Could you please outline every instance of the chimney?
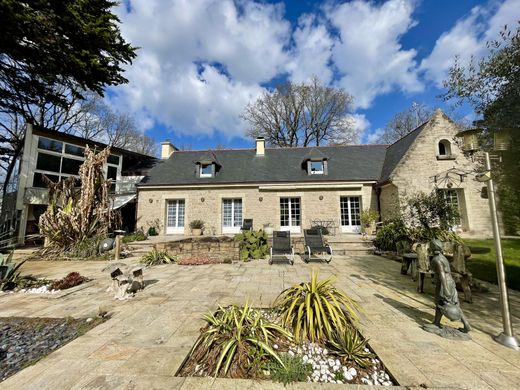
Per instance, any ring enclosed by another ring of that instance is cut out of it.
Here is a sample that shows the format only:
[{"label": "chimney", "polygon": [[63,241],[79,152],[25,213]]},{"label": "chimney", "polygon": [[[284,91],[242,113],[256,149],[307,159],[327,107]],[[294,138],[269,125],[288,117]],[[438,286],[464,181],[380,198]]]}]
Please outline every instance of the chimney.
[{"label": "chimney", "polygon": [[265,155],[265,141],[264,137],[257,137],[256,140],[256,155],[262,156]]},{"label": "chimney", "polygon": [[174,153],[175,149],[174,145],[168,140],[161,142],[161,159],[167,159]]}]

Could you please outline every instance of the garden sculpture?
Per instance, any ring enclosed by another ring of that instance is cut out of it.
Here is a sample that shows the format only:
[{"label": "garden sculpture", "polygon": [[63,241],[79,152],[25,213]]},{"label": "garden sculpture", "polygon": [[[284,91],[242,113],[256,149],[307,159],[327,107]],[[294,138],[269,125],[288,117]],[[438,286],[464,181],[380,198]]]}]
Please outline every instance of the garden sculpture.
[{"label": "garden sculpture", "polygon": [[107,291],[114,293],[114,299],[123,300],[131,297],[139,290],[144,289],[143,270],[143,266],[136,266],[130,269],[125,263],[114,263],[102,270],[109,272],[112,280],[112,282]]},{"label": "garden sculpture", "polygon": [[[443,254],[443,243],[439,240],[435,239],[430,242],[430,247],[434,255],[431,263],[431,267],[434,273],[436,285],[435,298],[435,317],[433,323],[423,326],[424,330],[449,338],[467,338],[457,336],[472,331],[469,323],[466,319],[460,307],[455,282],[451,274],[450,264],[447,259]],[[445,316],[452,321],[462,321],[464,327],[458,332],[451,332],[449,327],[443,328],[441,324],[441,318]]]}]

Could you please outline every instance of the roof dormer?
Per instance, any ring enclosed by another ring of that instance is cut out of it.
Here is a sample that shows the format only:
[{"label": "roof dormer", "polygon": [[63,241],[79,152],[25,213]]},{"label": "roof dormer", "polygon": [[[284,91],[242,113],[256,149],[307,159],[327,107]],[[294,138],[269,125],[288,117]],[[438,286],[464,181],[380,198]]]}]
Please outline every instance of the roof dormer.
[{"label": "roof dormer", "polygon": [[327,163],[328,159],[326,155],[325,155],[319,150],[315,148],[311,148],[305,156],[302,164],[304,169],[306,169],[308,175],[326,175],[328,172],[328,165]]}]

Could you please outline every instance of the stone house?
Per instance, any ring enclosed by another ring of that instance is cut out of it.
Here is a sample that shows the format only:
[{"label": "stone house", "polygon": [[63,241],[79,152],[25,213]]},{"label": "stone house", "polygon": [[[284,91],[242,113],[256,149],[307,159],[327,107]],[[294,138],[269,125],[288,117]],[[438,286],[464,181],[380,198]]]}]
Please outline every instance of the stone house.
[{"label": "stone house", "polygon": [[149,226],[158,226],[161,235],[190,235],[189,222],[200,219],[206,223],[205,234],[232,234],[240,231],[244,218],[253,219],[254,229],[259,229],[269,224],[276,230],[288,230],[297,235],[310,226],[325,223],[337,228],[340,233],[356,233],[360,231],[360,211],[368,208],[378,211],[383,219],[388,219],[395,213],[406,196],[418,191],[430,192],[434,188],[445,191],[447,198],[459,208],[462,217],[459,228],[468,233],[490,235],[489,213],[487,200],[482,198],[480,192],[482,185],[476,182],[469,173],[475,169],[474,163],[463,155],[454,139],[458,129],[445,114],[438,109],[431,119],[392,145],[357,145],[299,148],[266,148],[263,139],[258,138],[254,149],[190,151],[178,151],[168,142],[162,143],[162,162],[158,163],[138,186],[138,226],[146,231]]}]

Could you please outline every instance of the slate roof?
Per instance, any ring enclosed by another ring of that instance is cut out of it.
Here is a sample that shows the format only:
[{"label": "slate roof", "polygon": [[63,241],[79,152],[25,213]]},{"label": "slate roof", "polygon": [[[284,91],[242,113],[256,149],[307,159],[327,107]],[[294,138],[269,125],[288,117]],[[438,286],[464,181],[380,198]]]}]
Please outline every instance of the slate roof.
[{"label": "slate roof", "polygon": [[168,185],[254,183],[313,182],[338,181],[378,181],[381,176],[386,153],[387,145],[353,145],[349,146],[316,147],[311,151],[327,159],[328,169],[328,175],[308,175],[302,163],[309,155],[310,148],[266,148],[264,156],[257,156],[255,149],[215,150],[211,151],[220,165],[214,178],[196,178],[197,161],[201,161],[207,157],[209,151],[175,151],[168,160],[163,161],[154,167],[139,186]]},{"label": "slate roof", "polygon": [[389,180],[392,173],[398,164],[404,156],[410,147],[415,141],[418,136],[427,124],[430,121],[427,121],[408,134],[389,146],[386,151],[386,155],[381,174],[380,182],[384,182]]}]

